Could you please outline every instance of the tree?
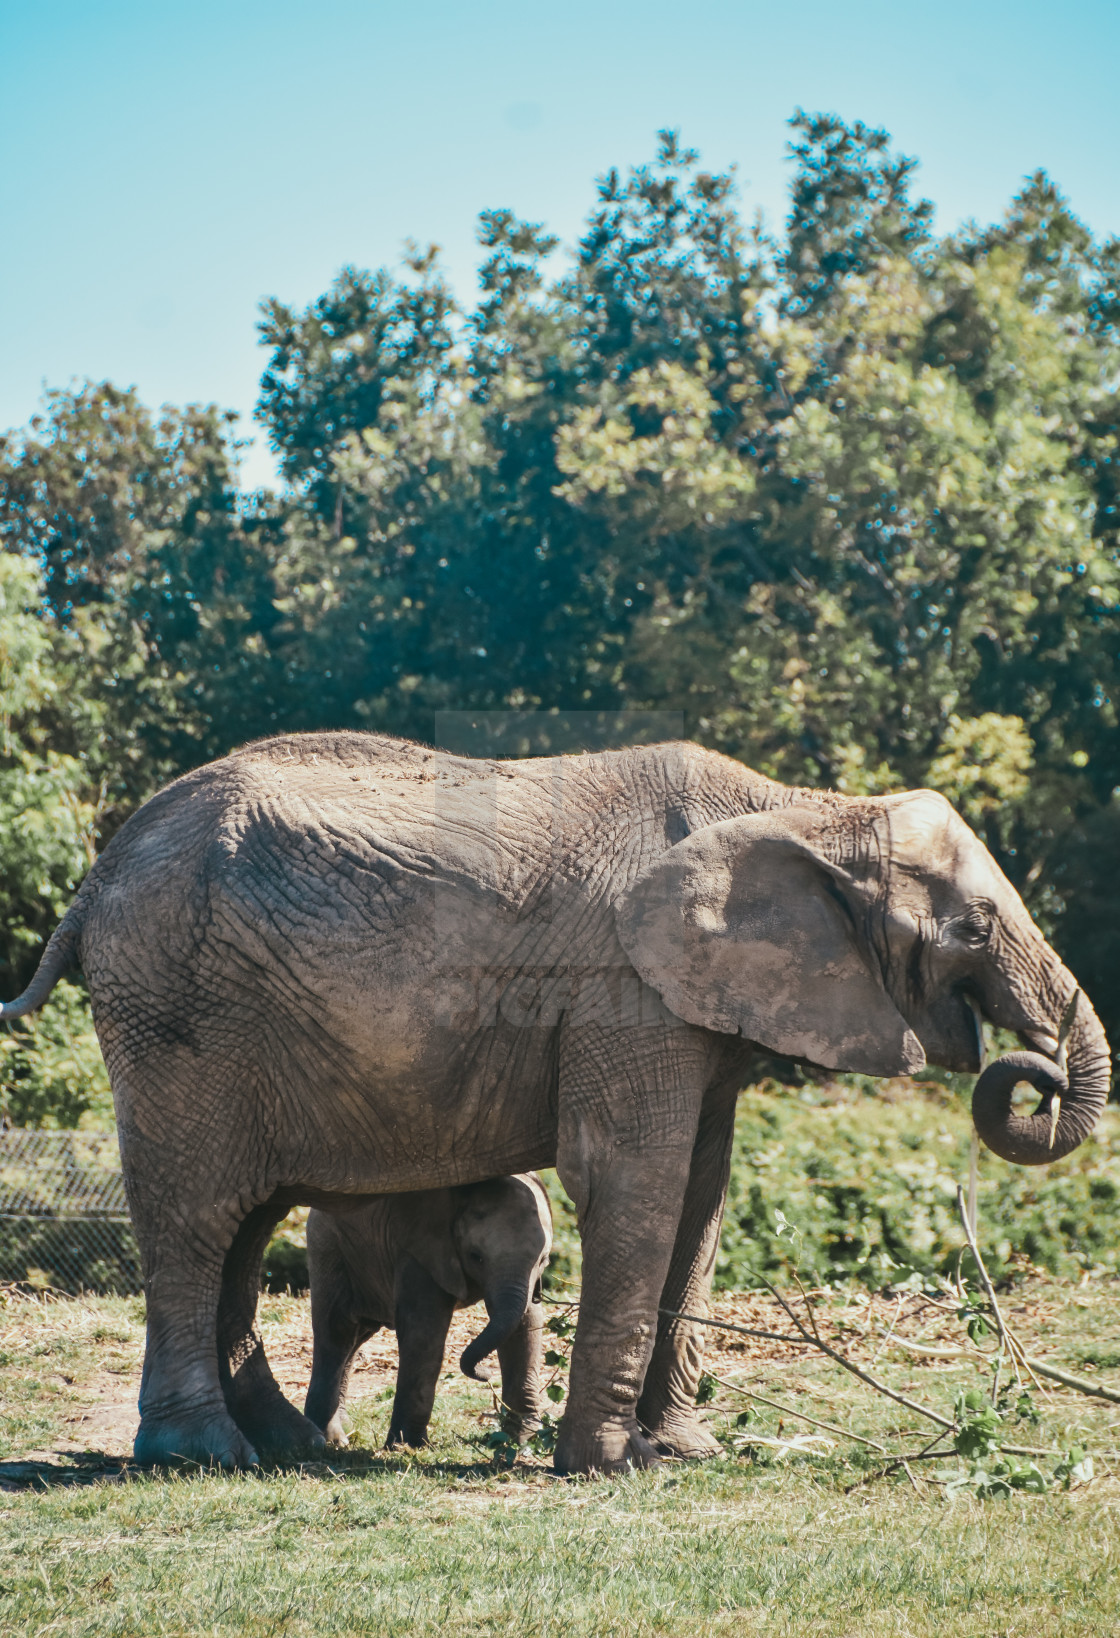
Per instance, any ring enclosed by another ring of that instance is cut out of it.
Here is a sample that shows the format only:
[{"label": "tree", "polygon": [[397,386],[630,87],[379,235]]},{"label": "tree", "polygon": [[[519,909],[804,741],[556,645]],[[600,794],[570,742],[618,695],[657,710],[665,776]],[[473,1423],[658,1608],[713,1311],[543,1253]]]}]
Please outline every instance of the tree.
[{"label": "tree", "polygon": [[[239,493],[233,423],[211,406],[153,414],[109,384],[54,395],[25,435],[0,442],[0,540],[20,573],[33,564],[42,581],[23,581],[13,643],[37,631],[44,683],[33,710],[18,711],[8,764],[10,916],[22,963],[78,866],[65,814],[93,812],[101,841],[138,800],[173,773],[274,728],[374,727],[430,739],[439,710],[680,711],[688,732],[785,780],[870,792],[934,783],[976,827],[1075,967],[1091,958],[1095,999],[1120,1019],[1120,953],[1094,886],[1120,779],[1120,241],[1098,243],[1043,172],[1028,178],[1000,222],[935,237],[930,203],[913,197],[915,161],[895,152],[886,133],[827,114],[793,118],[791,209],[780,241],[739,216],[734,173],[711,174],[673,132],[662,132],[651,164],[604,175],[576,253],[555,272],[556,238],[505,208],[481,216],[481,297],[471,312],[456,306],[433,251],[411,251],[401,272],[346,270],[306,310],[266,302],[260,332],[270,352],[258,407],[289,486],[280,496]],[[36,840],[30,813],[54,815]]]},{"label": "tree", "polygon": [[[40,723],[59,709],[74,680],[56,664],[40,575],[34,563],[0,550],[0,979],[6,996],[19,991],[34,968],[44,940],[62,914],[93,857],[100,795],[80,756],[52,749]],[[42,1014],[17,1029],[0,1032],[0,1113],[25,1124],[53,1120],[73,1126],[87,1109],[97,1106],[105,1115],[107,1083],[84,997],[77,985],[65,983]]]},{"label": "tree", "polygon": [[41,567],[53,645],[81,678],[81,691],[67,693],[67,710],[48,724],[52,745],[80,754],[105,791],[108,829],[162,782],[193,763],[276,725],[283,713],[281,667],[271,664],[269,638],[282,619],[275,605],[272,566],[281,534],[276,518],[244,506],[237,487],[231,419],[212,406],[150,414],[131,391],[90,383],[73,391],[49,393],[45,414],[34,419],[26,433],[0,438],[0,544]]}]

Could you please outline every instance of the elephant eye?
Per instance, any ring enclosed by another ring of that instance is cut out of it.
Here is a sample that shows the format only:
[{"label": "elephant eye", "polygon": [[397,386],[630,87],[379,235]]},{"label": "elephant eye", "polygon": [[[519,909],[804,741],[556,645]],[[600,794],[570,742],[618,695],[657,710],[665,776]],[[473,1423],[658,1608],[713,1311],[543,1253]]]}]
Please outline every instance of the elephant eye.
[{"label": "elephant eye", "polygon": [[974,948],[980,947],[988,941],[991,930],[991,915],[983,906],[973,906],[957,921],[955,929],[959,938],[966,944]]}]

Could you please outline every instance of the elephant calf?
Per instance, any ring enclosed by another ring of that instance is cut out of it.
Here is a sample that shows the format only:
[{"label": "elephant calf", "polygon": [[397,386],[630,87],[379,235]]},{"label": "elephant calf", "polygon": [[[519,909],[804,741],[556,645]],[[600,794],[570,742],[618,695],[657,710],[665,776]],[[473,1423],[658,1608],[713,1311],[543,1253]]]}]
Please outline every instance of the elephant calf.
[{"label": "elephant calf", "polygon": [[453,1311],[484,1299],[489,1321],[460,1357],[463,1373],[478,1380],[477,1363],[496,1348],[501,1368],[504,1429],[522,1442],[538,1427],[542,1344],[541,1277],[551,1249],[551,1210],[544,1187],[534,1172],[472,1185],[384,1196],[343,1215],[312,1210],[307,1229],[314,1345],[312,1373],[304,1413],[335,1443],[346,1444],[341,1416],[352,1363],[362,1342],[384,1325],[396,1330],[399,1354],[397,1385],[386,1445],[424,1445]]}]

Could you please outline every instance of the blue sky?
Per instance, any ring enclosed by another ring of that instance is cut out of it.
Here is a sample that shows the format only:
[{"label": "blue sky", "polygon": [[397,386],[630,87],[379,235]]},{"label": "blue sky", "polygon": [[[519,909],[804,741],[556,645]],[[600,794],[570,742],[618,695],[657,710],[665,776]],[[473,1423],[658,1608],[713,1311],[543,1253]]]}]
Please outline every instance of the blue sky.
[{"label": "blue sky", "polygon": [[[1016,0],[759,4],[754,0],[570,0],[565,4],[350,0],[0,0],[0,223],[0,428],[25,422],[46,386],[88,376],[135,385],[149,403],[213,399],[250,417],[264,357],[254,338],[257,302],[269,293],[302,303],[319,294],[341,264],[395,264],[406,238],[439,242],[457,291],[469,301],[474,289],[474,225],[479,209],[506,205],[573,240],[593,199],[596,174],[651,157],[657,128],[676,125],[712,168],[738,163],[744,209],[780,223],[786,205],[785,122],[796,105],[887,126],[900,148],[922,160],[919,188],[937,203],[939,228],[999,215],[1024,174],[1045,166],[1096,233],[1120,233],[1119,2]],[[248,457],[246,477],[265,479],[271,465],[261,449]]]}]

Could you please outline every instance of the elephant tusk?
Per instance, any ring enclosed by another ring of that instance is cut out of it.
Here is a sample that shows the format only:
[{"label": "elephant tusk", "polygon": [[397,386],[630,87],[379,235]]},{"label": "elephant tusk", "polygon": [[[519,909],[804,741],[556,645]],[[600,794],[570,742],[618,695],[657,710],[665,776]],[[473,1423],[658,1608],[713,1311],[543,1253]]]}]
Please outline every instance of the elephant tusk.
[{"label": "elephant tusk", "polygon": [[978,1063],[981,1073],[986,1065],[986,1045],[983,1026],[983,1017],[979,1004],[970,994],[965,998],[973,1019],[976,1037]]},{"label": "elephant tusk", "polygon": [[1064,1072],[1066,1067],[1066,1042],[1073,1025],[1081,995],[1080,988],[1075,988],[1072,996],[1066,1007],[1059,1026],[1058,1035],[1057,1061],[1059,1066]]},{"label": "elephant tusk", "polygon": [[1049,1146],[1052,1150],[1054,1145],[1059,1118],[1061,1103],[1060,1095],[1055,1094],[1052,1099],[1050,1109],[1050,1125]]}]

